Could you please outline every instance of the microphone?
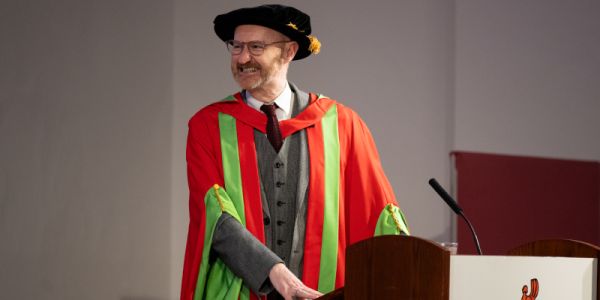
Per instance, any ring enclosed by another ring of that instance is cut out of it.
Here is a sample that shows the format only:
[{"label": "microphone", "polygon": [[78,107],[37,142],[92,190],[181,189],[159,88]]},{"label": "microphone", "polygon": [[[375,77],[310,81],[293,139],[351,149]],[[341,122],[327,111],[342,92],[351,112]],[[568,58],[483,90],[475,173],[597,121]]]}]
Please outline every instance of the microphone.
[{"label": "microphone", "polygon": [[437,181],[435,178],[431,178],[428,182],[429,184],[436,192],[448,205],[456,214],[461,216],[466,222],[469,227],[473,237],[476,247],[478,254],[482,256],[482,251],[480,245],[477,235],[475,232],[474,228],[469,220],[463,212],[462,208],[458,204],[446,191]]}]

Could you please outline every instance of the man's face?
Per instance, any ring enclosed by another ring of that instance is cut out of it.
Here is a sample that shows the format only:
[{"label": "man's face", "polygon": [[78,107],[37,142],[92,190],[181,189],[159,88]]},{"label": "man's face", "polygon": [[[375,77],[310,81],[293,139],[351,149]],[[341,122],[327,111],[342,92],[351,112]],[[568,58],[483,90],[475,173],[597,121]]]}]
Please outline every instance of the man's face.
[{"label": "man's face", "polygon": [[[231,69],[234,78],[241,88],[246,90],[265,89],[272,87],[276,87],[281,80],[286,81],[287,64],[288,60],[284,58],[284,48],[286,44],[282,43],[266,47],[261,55],[257,56],[251,55],[245,45],[242,53],[231,56]],[[241,42],[259,41],[267,44],[288,39],[278,32],[266,27],[255,25],[241,25],[236,28],[234,35],[234,40]]]}]

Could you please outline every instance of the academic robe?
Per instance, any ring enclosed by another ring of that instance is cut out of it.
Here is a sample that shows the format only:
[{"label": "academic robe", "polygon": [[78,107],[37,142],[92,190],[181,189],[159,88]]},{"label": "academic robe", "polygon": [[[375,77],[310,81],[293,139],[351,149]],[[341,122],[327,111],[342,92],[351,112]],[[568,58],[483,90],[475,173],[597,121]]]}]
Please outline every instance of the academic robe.
[{"label": "academic robe", "polygon": [[[325,293],[329,292],[344,285],[345,251],[346,246],[370,237],[383,234],[409,234],[404,217],[397,205],[393,191],[383,171],[372,136],[361,118],[352,110],[337,102],[322,95],[310,94],[310,104],[294,118],[279,122],[283,139],[300,130],[306,130],[310,162],[307,214],[304,248],[302,280],[307,286]],[[223,212],[231,214],[251,233],[260,241],[264,243],[263,213],[256,150],[254,143],[254,131],[266,132],[266,116],[244,103],[240,92],[221,101],[205,107],[192,117],[189,123],[187,151],[190,220],[184,266],[181,299],[203,299],[208,297],[227,299],[251,299],[256,298],[230,270],[217,258],[210,259],[210,244],[216,221]]]}]

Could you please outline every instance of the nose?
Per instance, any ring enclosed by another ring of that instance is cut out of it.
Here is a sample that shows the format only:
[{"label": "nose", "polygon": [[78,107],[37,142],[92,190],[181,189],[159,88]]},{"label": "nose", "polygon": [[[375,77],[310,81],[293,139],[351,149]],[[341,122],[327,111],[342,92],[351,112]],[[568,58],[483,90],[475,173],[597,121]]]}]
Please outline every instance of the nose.
[{"label": "nose", "polygon": [[250,54],[247,46],[244,46],[241,53],[237,55],[236,59],[239,64],[243,64],[248,63],[251,59],[251,54]]}]

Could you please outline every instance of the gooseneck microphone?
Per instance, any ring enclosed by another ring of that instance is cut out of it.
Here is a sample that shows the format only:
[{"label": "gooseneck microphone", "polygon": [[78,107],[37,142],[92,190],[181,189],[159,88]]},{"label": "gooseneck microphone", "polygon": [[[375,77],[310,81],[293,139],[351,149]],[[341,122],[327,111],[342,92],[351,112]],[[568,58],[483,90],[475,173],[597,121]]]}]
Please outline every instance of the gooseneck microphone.
[{"label": "gooseneck microphone", "polygon": [[458,204],[446,191],[437,181],[435,178],[431,178],[428,182],[429,184],[436,192],[450,207],[454,212],[462,217],[466,222],[469,227],[471,232],[479,255],[482,255],[480,244],[476,233],[475,232],[474,228],[469,220],[463,212],[462,208]]}]

